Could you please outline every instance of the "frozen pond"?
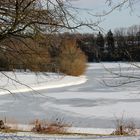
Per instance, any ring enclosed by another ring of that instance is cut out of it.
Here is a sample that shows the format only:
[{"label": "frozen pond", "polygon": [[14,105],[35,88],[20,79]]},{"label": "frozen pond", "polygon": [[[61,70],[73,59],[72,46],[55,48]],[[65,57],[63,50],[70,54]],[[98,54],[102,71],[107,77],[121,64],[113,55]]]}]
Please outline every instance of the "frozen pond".
[{"label": "frozen pond", "polygon": [[[45,119],[49,121],[54,121],[58,118],[64,122],[76,127],[83,127],[106,128],[114,128],[115,120],[122,116],[125,119],[129,119],[134,121],[139,128],[140,124],[140,83],[138,77],[140,77],[140,70],[123,63],[118,64],[118,63],[97,63],[93,64],[89,64],[86,74],[88,80],[86,83],[78,85],[59,88],[52,89],[40,90],[39,93],[29,92],[18,94],[10,95],[0,95],[0,116],[2,119],[6,117],[7,120],[12,123],[16,122],[21,123],[29,123],[36,119]],[[123,75],[121,77],[116,74]],[[131,78],[135,76],[137,78]],[[129,84],[123,84],[127,82]]]}]

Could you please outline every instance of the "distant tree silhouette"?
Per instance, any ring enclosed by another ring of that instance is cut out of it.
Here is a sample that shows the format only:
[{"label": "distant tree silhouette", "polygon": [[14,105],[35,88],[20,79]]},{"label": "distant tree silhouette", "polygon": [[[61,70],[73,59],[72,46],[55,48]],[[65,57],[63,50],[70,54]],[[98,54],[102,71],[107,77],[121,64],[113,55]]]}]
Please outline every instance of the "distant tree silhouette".
[{"label": "distant tree silhouette", "polygon": [[106,37],[107,41],[107,44],[109,52],[112,52],[110,53],[114,52],[115,45],[114,44],[114,39],[113,34],[111,30],[109,30],[109,32],[107,34],[107,39]]},{"label": "distant tree silhouette", "polygon": [[98,57],[100,61],[104,50],[104,38],[102,34],[100,33],[102,32],[99,32],[96,39],[96,46],[98,50]]}]

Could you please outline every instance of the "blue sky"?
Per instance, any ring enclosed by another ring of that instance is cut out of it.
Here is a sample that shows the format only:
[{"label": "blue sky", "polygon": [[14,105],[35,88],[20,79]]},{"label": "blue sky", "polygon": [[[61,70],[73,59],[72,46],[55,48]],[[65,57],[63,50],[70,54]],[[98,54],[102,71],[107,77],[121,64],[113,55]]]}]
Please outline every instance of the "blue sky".
[{"label": "blue sky", "polygon": [[[118,9],[114,10],[112,13],[106,16],[101,18],[101,21],[100,26],[106,31],[108,31],[110,29],[114,30],[115,28],[124,27],[128,27],[134,25],[140,25],[140,4],[139,0],[134,0],[135,3],[132,8],[128,8],[128,3],[124,5],[121,9],[122,10]],[[101,13],[106,12],[110,10],[111,9],[106,2],[106,0],[73,0],[72,3],[73,6],[76,7],[90,9],[88,12],[89,14],[85,13],[85,11],[83,10],[79,10],[79,17],[83,20],[91,20],[96,21],[100,18],[96,18],[90,15],[91,14],[103,14]],[[124,1],[122,0],[114,0],[112,6],[114,6],[120,2]],[[85,29],[85,32],[89,32],[89,31]]]}]

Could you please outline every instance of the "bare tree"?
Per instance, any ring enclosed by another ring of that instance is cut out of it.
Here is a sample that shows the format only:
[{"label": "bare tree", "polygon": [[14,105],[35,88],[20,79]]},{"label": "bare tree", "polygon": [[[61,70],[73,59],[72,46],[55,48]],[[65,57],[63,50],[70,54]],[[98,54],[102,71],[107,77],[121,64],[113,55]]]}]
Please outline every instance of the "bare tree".
[{"label": "bare tree", "polygon": [[1,41],[6,38],[13,37],[22,37],[34,35],[36,32],[40,32],[47,33],[57,32],[63,29],[67,29],[70,30],[75,29],[81,26],[87,26],[92,28],[93,26],[92,25],[94,24],[90,23],[91,24],[80,22],[75,22],[79,20],[74,18],[72,14],[69,12],[68,7],[70,7],[69,2],[65,2],[61,0],[43,0],[45,1],[39,0],[1,0],[0,3],[0,41]]},{"label": "bare tree", "polygon": [[[71,3],[70,4],[70,0],[65,1],[61,0],[1,0],[0,3],[0,42],[6,38],[13,37],[23,37],[28,36],[26,37],[33,35],[38,32],[47,33],[59,32],[63,30],[72,30],[77,29],[77,28],[82,26],[86,26],[90,28],[95,29],[98,27],[98,22],[84,22],[79,19],[75,18],[76,17],[72,14],[75,13],[70,11],[74,10],[73,11],[75,10]],[[131,5],[136,1],[134,0],[121,0],[121,2],[117,3],[116,7],[120,7],[124,4],[128,3]],[[112,6],[113,0],[106,0],[106,3],[110,6]],[[110,9],[115,10],[115,6]]]}]

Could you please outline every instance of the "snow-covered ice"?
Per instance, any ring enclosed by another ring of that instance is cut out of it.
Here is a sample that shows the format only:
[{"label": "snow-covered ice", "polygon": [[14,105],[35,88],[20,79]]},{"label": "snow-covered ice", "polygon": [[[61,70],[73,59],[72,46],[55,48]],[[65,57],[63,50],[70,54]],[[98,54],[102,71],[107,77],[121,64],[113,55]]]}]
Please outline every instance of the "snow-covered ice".
[{"label": "snow-covered ice", "polygon": [[[128,63],[91,63],[93,64],[88,64],[88,68],[85,76],[77,77],[78,78],[58,75],[50,76],[49,77],[41,74],[37,77],[30,73],[16,73],[15,77],[19,80],[24,81],[27,85],[32,87],[38,90],[39,94],[34,94],[26,87],[28,90],[28,92],[24,92],[27,91],[19,85],[14,85],[17,89],[12,89],[14,87],[11,87],[12,83],[10,83],[10,86],[5,86],[7,83],[2,82],[3,86],[7,88],[10,87],[9,89],[18,92],[19,88],[23,93],[19,94],[15,94],[14,97],[9,94],[0,96],[0,114],[1,118],[6,116],[7,120],[9,119],[9,121],[14,118],[18,123],[28,123],[36,119],[45,119],[48,121],[54,121],[58,118],[59,119],[63,119],[64,123],[71,123],[75,131],[80,128],[80,131],[85,128],[87,129],[83,131],[87,131],[93,128],[97,130],[92,133],[100,132],[101,133],[107,132],[110,133],[115,126],[115,120],[122,117],[127,120],[133,120],[138,128],[140,127],[140,108],[139,110],[140,102],[140,81],[132,77],[140,77],[140,69]],[[124,75],[120,78],[119,75]],[[136,64],[139,65],[139,63]]]}]

